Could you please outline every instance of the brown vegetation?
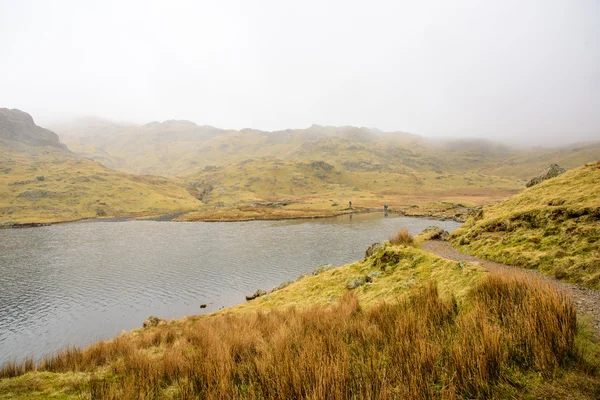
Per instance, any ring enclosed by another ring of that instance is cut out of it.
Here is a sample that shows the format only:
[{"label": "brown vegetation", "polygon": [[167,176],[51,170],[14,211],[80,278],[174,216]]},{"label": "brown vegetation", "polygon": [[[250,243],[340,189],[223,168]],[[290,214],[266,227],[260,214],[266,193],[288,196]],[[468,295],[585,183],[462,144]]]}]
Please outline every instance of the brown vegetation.
[{"label": "brown vegetation", "polygon": [[406,228],[401,228],[397,233],[397,234],[390,236],[389,240],[392,245],[410,245],[414,244],[414,239],[412,235],[410,234]]},{"label": "brown vegetation", "polygon": [[[573,304],[563,293],[546,283],[519,275],[505,276],[492,275],[485,278],[473,288],[464,304],[459,305],[453,297],[442,298],[433,282],[423,285],[408,298],[391,303],[381,303],[363,310],[356,296],[349,292],[335,306],[300,309],[276,309],[269,312],[217,315],[181,324],[168,324],[142,330],[133,335],[124,335],[110,342],[101,342],[84,350],[71,348],[43,360],[36,369],[61,373],[86,371],[91,373],[89,381],[79,388],[93,398],[121,399],[140,398],[270,398],[279,399],[302,398],[321,399],[372,398],[485,398],[518,394],[521,389],[514,379],[517,375],[530,373],[547,378],[556,375],[557,371],[585,364],[576,344],[576,317]],[[23,373],[34,366],[8,364],[0,372],[0,378]],[[592,398],[599,389],[588,384],[584,389]],[[598,373],[590,365],[585,374],[592,375]]]}]

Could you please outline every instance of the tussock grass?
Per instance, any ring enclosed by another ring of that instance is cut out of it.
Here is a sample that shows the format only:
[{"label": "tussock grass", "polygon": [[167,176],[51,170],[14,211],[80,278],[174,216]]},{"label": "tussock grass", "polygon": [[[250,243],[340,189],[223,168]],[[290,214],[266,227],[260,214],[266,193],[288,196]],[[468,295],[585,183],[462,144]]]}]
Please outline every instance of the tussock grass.
[{"label": "tussock grass", "polygon": [[395,235],[391,235],[389,238],[389,242],[393,245],[413,245],[415,241],[413,237],[406,228],[401,228]]},{"label": "tussock grass", "polygon": [[[139,331],[138,335],[124,335],[110,342],[101,342],[84,350],[71,348],[47,358],[36,366],[37,370],[69,373],[83,371],[91,373],[88,383],[80,388],[84,396],[107,399],[154,398],[249,398],[291,399],[402,398],[420,399],[485,398],[502,396],[512,384],[515,375],[532,373],[549,380],[559,371],[584,362],[576,343],[577,326],[574,306],[569,298],[546,283],[516,274],[509,276],[490,275],[480,280],[468,294],[469,301],[462,306],[451,296],[442,296],[433,281],[418,286],[408,297],[363,308],[354,292],[348,292],[335,305],[304,308],[274,309],[270,311],[219,315],[187,323],[169,324]],[[0,370],[0,377],[13,376],[26,370],[21,366],[13,364]]]}]

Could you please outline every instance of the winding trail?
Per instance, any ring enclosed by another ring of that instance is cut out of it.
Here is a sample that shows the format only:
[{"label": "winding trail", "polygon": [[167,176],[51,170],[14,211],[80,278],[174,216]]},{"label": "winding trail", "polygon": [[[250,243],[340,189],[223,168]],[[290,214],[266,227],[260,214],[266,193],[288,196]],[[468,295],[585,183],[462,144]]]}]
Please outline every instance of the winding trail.
[{"label": "winding trail", "polygon": [[540,278],[552,282],[563,289],[572,296],[578,311],[592,317],[592,325],[596,332],[596,336],[600,338],[600,291],[572,284],[559,281],[541,273],[539,271],[519,268],[482,259],[463,253],[457,250],[447,241],[431,240],[423,244],[423,248],[441,257],[458,262],[469,262],[478,263],[491,272],[499,272],[515,270],[526,273],[535,275]]}]

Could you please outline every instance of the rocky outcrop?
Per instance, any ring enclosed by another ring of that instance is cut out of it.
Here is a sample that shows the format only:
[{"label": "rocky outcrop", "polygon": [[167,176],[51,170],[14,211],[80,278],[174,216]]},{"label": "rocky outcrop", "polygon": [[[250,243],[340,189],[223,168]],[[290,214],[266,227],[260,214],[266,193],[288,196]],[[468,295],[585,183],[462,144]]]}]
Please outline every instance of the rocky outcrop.
[{"label": "rocky outcrop", "polygon": [[11,142],[22,143],[31,146],[51,146],[66,150],[66,146],[59,141],[58,135],[51,131],[40,127],[35,124],[33,118],[28,114],[22,111],[15,109],[0,108],[0,139],[5,139]]},{"label": "rocky outcrop", "polygon": [[437,226],[430,226],[426,228],[421,232],[421,235],[423,235],[429,240],[441,240],[446,241],[448,240],[450,236],[449,232]]},{"label": "rocky outcrop", "polygon": [[567,171],[556,164],[552,164],[533,178],[526,183],[526,187],[531,187],[551,178],[552,178],[557,176]]},{"label": "rocky outcrop", "polygon": [[382,243],[374,243],[366,250],[365,255],[365,259],[371,256],[376,253],[380,250],[384,248],[384,244]]}]

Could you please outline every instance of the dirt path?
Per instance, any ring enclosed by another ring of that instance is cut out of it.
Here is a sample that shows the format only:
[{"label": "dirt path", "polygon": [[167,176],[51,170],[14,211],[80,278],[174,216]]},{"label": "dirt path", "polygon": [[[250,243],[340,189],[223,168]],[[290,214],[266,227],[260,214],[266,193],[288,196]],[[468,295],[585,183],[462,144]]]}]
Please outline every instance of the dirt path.
[{"label": "dirt path", "polygon": [[571,295],[576,304],[577,310],[583,314],[590,315],[593,319],[592,324],[596,331],[596,335],[600,338],[600,291],[586,288],[577,285],[559,281],[541,273],[535,270],[529,270],[510,266],[482,259],[466,254],[460,252],[451,246],[449,242],[437,240],[431,240],[424,243],[423,248],[437,255],[450,260],[468,262],[478,262],[488,270],[494,272],[500,272],[508,270],[516,270],[527,273],[534,274],[541,278],[552,282],[564,289]]}]

